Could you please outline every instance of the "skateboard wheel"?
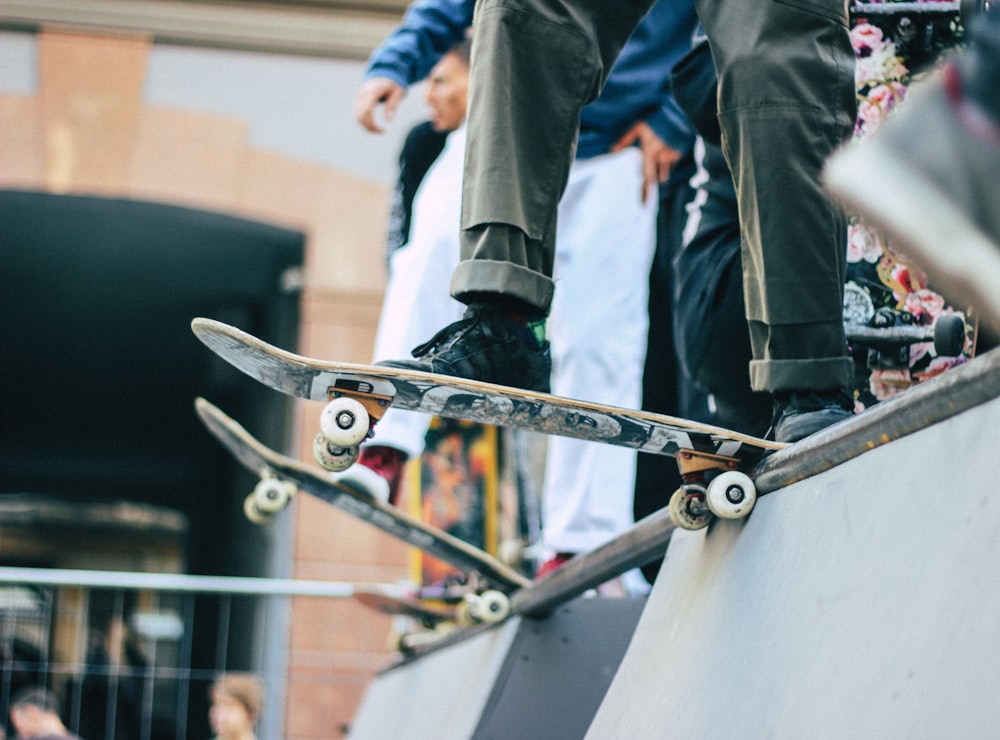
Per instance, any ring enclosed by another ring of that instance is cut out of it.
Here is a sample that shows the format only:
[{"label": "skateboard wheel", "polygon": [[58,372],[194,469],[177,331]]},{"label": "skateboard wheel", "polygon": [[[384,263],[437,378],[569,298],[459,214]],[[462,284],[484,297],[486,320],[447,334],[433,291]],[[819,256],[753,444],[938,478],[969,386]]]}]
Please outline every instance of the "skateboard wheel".
[{"label": "skateboard wheel", "polygon": [[360,444],[368,435],[370,430],[370,417],[364,406],[358,401],[352,398],[341,397],[334,399],[328,403],[321,414],[320,423],[321,431],[332,446],[343,448]]},{"label": "skateboard wheel", "polygon": [[688,484],[677,489],[671,496],[669,504],[669,511],[671,518],[679,527],[689,530],[697,530],[707,527],[712,518],[712,514],[705,504],[705,489],[701,486]]},{"label": "skateboard wheel", "polygon": [[730,519],[738,519],[747,516],[754,507],[757,498],[755,484],[746,474],[736,471],[728,471],[719,475],[708,484],[706,498],[706,502],[712,513],[721,518]]},{"label": "skateboard wheel", "polygon": [[501,621],[510,614],[510,603],[508,597],[500,591],[488,590],[478,595],[469,595],[465,602],[468,608],[469,615],[477,622],[494,623]]},{"label": "skateboard wheel", "polygon": [[474,595],[469,595],[456,605],[454,614],[456,625],[463,627],[469,627],[473,626],[479,622],[475,614],[475,607],[472,605],[476,598]]},{"label": "skateboard wheel", "polygon": [[522,562],[522,558],[525,547],[522,541],[516,538],[509,538],[500,541],[498,548],[497,557],[501,562],[510,565],[517,566]]},{"label": "skateboard wheel", "polygon": [[937,354],[943,357],[956,357],[961,354],[964,349],[966,336],[966,330],[964,318],[958,314],[943,314],[936,319],[934,326],[934,347]]},{"label": "skateboard wheel", "polygon": [[255,487],[244,503],[244,512],[248,519],[254,523],[261,524],[265,522],[272,516],[286,507],[296,491],[295,486],[275,478],[263,478]]},{"label": "skateboard wheel", "polygon": [[255,487],[253,493],[258,511],[264,514],[274,514],[287,506],[296,489],[292,485],[275,478],[263,478]]},{"label": "skateboard wheel", "polygon": [[340,472],[347,469],[356,462],[361,449],[356,445],[344,447],[337,447],[332,445],[322,432],[314,440],[313,449],[314,459],[324,468],[333,472]]},{"label": "skateboard wheel", "polygon": [[254,493],[249,493],[244,500],[244,514],[251,523],[258,525],[263,525],[271,518],[258,510],[256,502],[256,497]]}]

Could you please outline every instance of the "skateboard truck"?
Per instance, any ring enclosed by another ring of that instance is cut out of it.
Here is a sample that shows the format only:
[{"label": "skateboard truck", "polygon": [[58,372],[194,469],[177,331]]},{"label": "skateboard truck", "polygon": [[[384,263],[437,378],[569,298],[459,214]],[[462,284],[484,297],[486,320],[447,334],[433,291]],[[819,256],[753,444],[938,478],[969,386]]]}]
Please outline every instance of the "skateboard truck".
[{"label": "skateboard truck", "polygon": [[330,387],[327,393],[329,401],[322,411],[320,419],[320,432],[314,440],[313,450],[315,459],[325,469],[335,472],[344,471],[355,462],[360,454],[360,443],[373,435],[374,427],[391,404],[392,396],[374,393],[360,387],[354,388]]},{"label": "skateboard truck", "polygon": [[424,587],[418,590],[418,598],[426,601],[453,604],[455,609],[455,621],[462,626],[470,626],[481,623],[493,623],[502,621],[510,614],[511,608],[510,599],[504,592],[490,588],[473,572],[460,581],[445,582]]},{"label": "skateboard truck", "polygon": [[[696,451],[683,451],[676,456],[683,483],[671,496],[669,506],[671,517],[681,528],[695,530],[707,527],[713,517],[737,519],[746,517],[754,507],[757,497],[756,488],[751,478],[746,474],[734,469],[738,464],[738,460],[726,456]],[[716,470],[723,471],[711,479],[707,480],[707,473]]]},{"label": "skateboard truck", "polygon": [[496,623],[504,620],[510,613],[511,608],[509,596],[497,590],[486,590],[481,592],[466,594],[456,610],[457,620],[460,625],[469,626],[481,623]]},{"label": "skateboard truck", "polygon": [[432,625],[425,625],[425,629],[417,632],[411,632],[401,635],[397,643],[397,649],[403,654],[409,654],[435,643],[457,628],[468,628],[480,624],[493,624],[503,621],[511,614],[510,598],[505,594],[495,590],[487,590],[480,593],[469,593],[455,606],[454,621],[442,621]]},{"label": "skateboard truck", "polygon": [[864,350],[867,356],[862,356],[869,369],[906,369],[910,367],[911,346],[919,343],[932,342],[935,354],[941,357],[956,357],[962,354],[966,340],[966,326],[964,314],[941,314],[931,325],[924,325],[910,312],[883,307],[879,309],[863,324],[845,320],[845,334],[849,343],[858,351]]}]

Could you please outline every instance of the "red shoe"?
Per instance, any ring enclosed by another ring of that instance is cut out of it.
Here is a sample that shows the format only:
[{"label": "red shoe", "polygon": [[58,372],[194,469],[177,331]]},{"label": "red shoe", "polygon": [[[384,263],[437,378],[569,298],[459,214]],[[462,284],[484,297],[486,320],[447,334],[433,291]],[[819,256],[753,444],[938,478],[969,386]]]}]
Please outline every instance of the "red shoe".
[{"label": "red shoe", "polygon": [[348,485],[372,496],[380,501],[395,505],[398,501],[403,472],[408,457],[403,451],[389,446],[369,444],[362,447],[357,462],[345,471],[334,475],[338,482]]},{"label": "red shoe", "polygon": [[574,557],[574,553],[559,552],[541,564],[536,572],[535,579],[538,580],[547,576],[559,569]]}]

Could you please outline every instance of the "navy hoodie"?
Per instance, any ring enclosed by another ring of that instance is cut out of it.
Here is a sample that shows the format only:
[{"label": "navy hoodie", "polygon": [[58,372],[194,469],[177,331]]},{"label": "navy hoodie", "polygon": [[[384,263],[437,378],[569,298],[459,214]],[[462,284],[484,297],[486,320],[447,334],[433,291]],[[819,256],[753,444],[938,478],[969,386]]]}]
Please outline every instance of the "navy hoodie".
[{"label": "navy hoodie", "polygon": [[[615,142],[638,121],[645,120],[665,143],[682,154],[690,150],[694,135],[692,126],[670,94],[670,71],[678,59],[691,49],[693,36],[697,23],[693,0],[658,0],[637,28],[621,53],[598,99],[583,108],[576,157],[582,159],[607,153]],[[407,87],[423,79],[442,56],[456,43],[462,40],[471,23],[475,0],[417,0],[409,6],[402,23],[371,56],[365,74],[366,78],[385,77]]]}]

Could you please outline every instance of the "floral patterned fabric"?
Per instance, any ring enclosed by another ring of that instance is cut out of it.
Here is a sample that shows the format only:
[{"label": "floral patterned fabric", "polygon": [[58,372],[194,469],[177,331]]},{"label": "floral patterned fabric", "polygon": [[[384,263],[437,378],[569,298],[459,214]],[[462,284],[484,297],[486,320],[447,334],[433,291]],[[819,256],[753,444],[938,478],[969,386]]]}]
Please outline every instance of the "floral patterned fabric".
[{"label": "floral patterned fabric", "polygon": [[[913,11],[914,2],[907,3],[896,13],[891,2],[852,3],[852,40],[857,56],[856,79],[859,111],[854,136],[869,137],[905,98],[908,85],[924,73],[920,68],[931,65],[944,49],[959,43],[962,31],[955,2],[927,1],[925,12]],[[867,325],[932,325],[940,315],[957,311],[935,292],[922,271],[908,262],[901,251],[854,216],[848,230],[847,273],[844,312],[845,322]],[[931,342],[900,348],[851,346],[856,369],[855,398],[858,411],[886,399],[905,388],[967,361],[973,352],[971,312],[961,307],[967,318],[967,336],[963,355],[956,358],[938,357]]]}]

